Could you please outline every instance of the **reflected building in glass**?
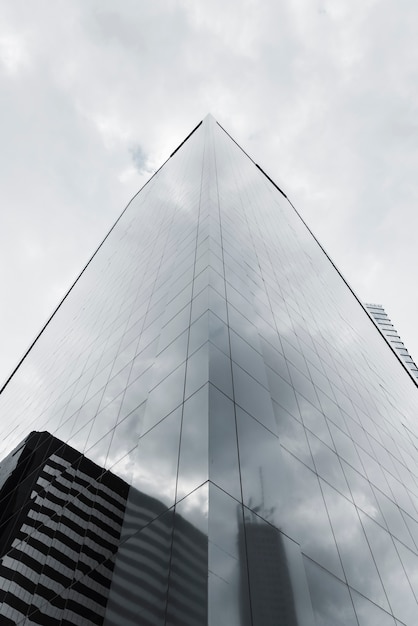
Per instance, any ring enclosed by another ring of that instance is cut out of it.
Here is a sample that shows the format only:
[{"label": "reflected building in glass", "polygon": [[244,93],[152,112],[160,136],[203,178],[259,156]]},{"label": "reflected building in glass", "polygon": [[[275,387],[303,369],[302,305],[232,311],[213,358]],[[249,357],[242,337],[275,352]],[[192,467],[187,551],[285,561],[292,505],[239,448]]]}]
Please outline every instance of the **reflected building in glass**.
[{"label": "reflected building in glass", "polygon": [[377,330],[367,312],[281,190],[265,174],[210,115],[186,139],[129,204],[4,387],[0,398],[1,624],[127,625],[230,626],[416,626],[418,619],[418,400],[415,382]]},{"label": "reflected building in glass", "polygon": [[[0,570],[1,624],[24,623],[27,615],[30,623],[54,625],[69,624],[102,624],[106,615],[106,623],[119,624],[122,615],[124,625],[141,623],[135,610],[128,609],[144,589],[151,606],[160,604],[162,610],[165,589],[161,589],[160,572],[166,570],[171,541],[173,515],[164,515],[166,508],[161,502],[137,490],[112,472],[108,472],[77,451],[46,432],[33,432],[1,464],[2,483],[0,493],[2,508],[0,520],[1,561]],[[206,616],[206,569],[204,559],[207,546],[207,536],[181,517],[176,517],[176,531],[181,540],[176,545],[177,557],[189,571],[189,578],[173,575],[178,600],[186,612],[186,617],[179,612],[179,622],[187,623],[191,613],[199,623],[204,623]],[[124,539],[144,528],[150,520],[156,520],[150,532],[139,533],[135,541],[125,545]]]}]

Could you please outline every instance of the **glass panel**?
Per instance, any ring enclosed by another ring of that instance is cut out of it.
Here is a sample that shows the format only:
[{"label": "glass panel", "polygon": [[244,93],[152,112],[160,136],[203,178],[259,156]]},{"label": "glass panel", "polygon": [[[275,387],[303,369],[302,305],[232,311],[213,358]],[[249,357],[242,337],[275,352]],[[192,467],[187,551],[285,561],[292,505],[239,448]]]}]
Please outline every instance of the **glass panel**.
[{"label": "glass panel", "polygon": [[315,463],[317,473],[345,496],[351,499],[351,495],[341,465],[339,457],[316,437],[308,432],[307,434],[310,447]]},{"label": "glass panel", "polygon": [[297,400],[304,425],[311,431],[329,447],[334,449],[334,444],[331,438],[327,421],[324,415],[314,406],[300,395],[296,393]]},{"label": "glass panel", "polygon": [[307,626],[312,624],[313,615],[301,559],[299,547],[272,526],[257,516],[254,512],[244,509],[245,537],[247,552],[251,604],[252,622],[254,626],[273,626],[277,624],[286,624],[286,626]]},{"label": "glass panel", "polygon": [[233,399],[232,382],[232,367],[230,358],[226,356],[223,352],[209,342],[209,381],[230,398]]},{"label": "glass panel", "polygon": [[351,593],[356,612],[357,618],[360,626],[395,626],[395,621],[392,615],[391,615],[356,592],[352,589]]},{"label": "glass panel", "polygon": [[170,566],[170,572],[166,618],[166,624],[173,626],[200,626],[207,623],[208,569],[208,484],[206,483],[177,504],[175,510],[173,539]]},{"label": "glass panel", "polygon": [[233,380],[235,396],[235,401],[243,408],[260,422],[274,433],[276,432],[276,425],[273,411],[271,398],[269,393],[266,389],[233,362]]},{"label": "glass panel", "polygon": [[266,365],[270,367],[273,371],[284,379],[289,383],[291,383],[291,381],[286,361],[284,357],[281,352],[277,350],[266,341],[262,338],[261,343],[262,351],[263,355]]},{"label": "glass panel", "polygon": [[378,503],[374,494],[374,492],[368,480],[349,465],[342,460],[342,465],[346,479],[349,485],[353,500],[357,507],[364,511],[368,516],[372,518],[382,526],[386,526],[385,521],[383,517]]},{"label": "glass panel", "polygon": [[413,624],[418,612],[418,606],[410,586],[403,567],[395,548],[391,537],[388,532],[383,529],[364,514],[360,513],[361,519],[380,575],[391,607],[394,615],[407,624]]},{"label": "glass panel", "polygon": [[313,472],[284,449],[281,455],[283,467],[279,475],[284,478],[277,485],[279,500],[277,516],[278,520],[278,527],[300,545],[303,553],[309,556],[324,567],[338,576],[344,578],[343,572],[334,537],[317,477]]},{"label": "glass panel", "polygon": [[304,563],[315,616],[315,622],[316,626],[358,626],[349,591],[347,585],[342,582],[308,558],[304,557]]},{"label": "glass panel", "polygon": [[300,460],[314,470],[314,467],[311,452],[306,435],[304,427],[295,419],[283,409],[278,407],[276,413],[278,432],[281,445],[288,449],[291,452]]},{"label": "glass panel", "polygon": [[269,382],[269,387],[271,396],[276,403],[287,410],[290,414],[299,419],[300,419],[300,415],[296,399],[294,388],[269,368],[266,368]]},{"label": "glass panel", "polygon": [[209,320],[208,318],[209,314],[207,311],[190,326],[189,341],[188,352],[189,356],[191,355],[199,348],[208,340],[209,330]]},{"label": "glass panel", "polygon": [[192,356],[190,356],[187,362],[186,379],[185,394],[185,398],[187,398],[193,394],[205,384],[209,381],[209,343],[205,342]]},{"label": "glass panel", "polygon": [[158,344],[159,350],[162,351],[184,331],[188,328],[190,321],[190,309],[191,305],[187,305],[162,328]]},{"label": "glass panel", "polygon": [[138,490],[164,503],[168,509],[174,504],[177,477],[180,437],[181,415],[181,408],[178,408],[140,438],[136,450],[136,457],[131,456],[131,462],[133,466],[133,483]]},{"label": "glass panel", "polygon": [[346,576],[349,584],[388,611],[389,607],[374,560],[356,509],[352,504],[325,482],[321,481],[324,497]]},{"label": "glass panel", "polygon": [[404,568],[410,584],[416,598],[418,598],[418,570],[416,567],[416,553],[410,550],[400,542],[395,539],[394,540],[395,547]]},{"label": "glass panel", "polygon": [[237,436],[234,407],[233,402],[211,385],[209,385],[209,478],[212,481],[238,500],[241,500],[241,491],[238,461]]},{"label": "glass panel", "polygon": [[409,547],[416,551],[416,547],[409,532],[398,506],[390,499],[383,494],[376,488],[374,488],[374,492],[387,525],[389,531]]},{"label": "glass panel", "polygon": [[[411,515],[414,516],[418,513],[414,505],[406,487],[397,479],[388,472],[384,472],[385,476],[390,488],[393,495],[393,499],[399,507]],[[396,463],[397,467],[399,468],[400,463]]]},{"label": "glass panel", "polygon": [[182,403],[184,391],[185,371],[185,363],[175,370],[151,391],[149,395],[144,418],[144,433],[151,428],[170,413]]},{"label": "glass panel", "polygon": [[208,626],[217,626],[225,622],[229,626],[241,626],[245,624],[251,624],[251,613],[249,601],[248,576],[243,514],[241,505],[211,483],[209,489],[209,538],[208,569],[209,573],[208,582],[209,595],[208,610]]},{"label": "glass panel", "polygon": [[170,510],[156,519],[150,524],[132,536],[120,546],[115,562],[113,578],[108,601],[104,626],[118,626],[122,623],[127,626],[135,626],[142,621],[153,626],[164,626],[171,552],[174,512]]},{"label": "glass panel", "polygon": [[286,556],[289,574],[291,580],[296,614],[297,618],[297,626],[312,626],[314,623],[314,616],[310,593],[305,569],[303,560],[303,556],[299,545],[284,534],[280,533]]},{"label": "glass panel", "polygon": [[314,386],[311,381],[308,377],[308,372],[306,376],[290,363],[288,365],[293,387],[294,387],[297,392],[304,397],[309,400],[312,404],[316,404],[318,401]]},{"label": "glass panel", "polygon": [[235,332],[231,331],[230,335],[231,345],[231,355],[233,360],[242,368],[265,387],[268,387],[268,383],[266,375],[265,366],[263,359],[259,353],[242,339]]},{"label": "glass panel", "polygon": [[357,452],[356,447],[351,438],[346,435],[338,428],[334,424],[330,423],[330,430],[335,446],[337,453],[358,471],[363,472],[364,470]]},{"label": "glass panel", "polygon": [[234,307],[228,302],[228,319],[230,328],[236,332],[240,336],[251,346],[256,350],[259,351],[259,337],[257,327],[251,322]]},{"label": "glass panel", "polygon": [[208,315],[209,323],[209,337],[210,341],[226,354],[229,355],[230,351],[229,346],[229,338],[228,329],[226,325],[213,313],[210,310]]},{"label": "glass panel", "polygon": [[273,523],[277,523],[278,481],[280,476],[279,465],[279,441],[272,433],[249,415],[237,407],[237,421],[240,469],[244,504],[255,511],[263,518]]},{"label": "glass panel", "polygon": [[184,402],[181,436],[177,491],[177,500],[179,500],[208,480],[208,385],[206,385]]},{"label": "glass panel", "polygon": [[188,331],[185,331],[168,346],[163,351],[159,353],[154,362],[152,369],[153,373],[152,380],[152,388],[162,381],[178,367],[182,363],[186,360],[187,351]]}]

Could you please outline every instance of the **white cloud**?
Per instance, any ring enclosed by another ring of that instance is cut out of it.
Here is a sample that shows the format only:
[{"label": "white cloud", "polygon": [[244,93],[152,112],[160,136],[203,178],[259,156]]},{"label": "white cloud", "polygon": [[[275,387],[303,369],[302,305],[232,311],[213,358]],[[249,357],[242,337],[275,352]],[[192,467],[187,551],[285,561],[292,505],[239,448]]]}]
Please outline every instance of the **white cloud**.
[{"label": "white cloud", "polygon": [[13,76],[15,75],[28,64],[29,58],[26,43],[23,37],[15,34],[0,34],[0,63],[6,73],[7,74]]},{"label": "white cloud", "polygon": [[[157,168],[207,112],[211,112],[287,193],[361,298],[382,301],[398,324],[411,353],[418,355],[418,335],[413,311],[418,308],[418,295],[415,287],[416,175],[418,156],[416,148],[418,64],[415,30],[418,8],[411,0],[396,6],[387,0],[366,2],[289,0],[285,2],[221,1],[203,4],[185,0],[147,2],[104,0],[57,2],[15,0],[4,7],[4,31],[0,32],[1,83],[3,102],[0,178],[3,206],[0,242],[8,270],[1,270],[11,311],[26,311],[18,330],[12,330],[12,316],[3,312],[3,355],[0,370],[5,375],[43,321],[51,285],[62,284],[62,276],[74,276],[128,200],[145,181],[146,172]],[[49,259],[24,254],[18,242],[22,234]],[[143,173],[131,150],[139,145],[145,160]]]}]

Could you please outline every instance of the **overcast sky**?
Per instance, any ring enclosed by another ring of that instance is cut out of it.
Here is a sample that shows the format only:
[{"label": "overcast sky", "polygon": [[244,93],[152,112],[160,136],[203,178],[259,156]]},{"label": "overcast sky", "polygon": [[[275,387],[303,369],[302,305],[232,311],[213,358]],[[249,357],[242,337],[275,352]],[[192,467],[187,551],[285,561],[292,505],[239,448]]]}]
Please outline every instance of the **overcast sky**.
[{"label": "overcast sky", "polygon": [[0,248],[2,293],[0,315],[0,379],[5,379],[130,198],[209,111],[266,172],[282,187],[361,299],[384,304],[413,357],[418,360],[418,303],[416,245],[418,226],[418,3],[414,0],[212,0],[208,2],[193,0],[0,0]]}]

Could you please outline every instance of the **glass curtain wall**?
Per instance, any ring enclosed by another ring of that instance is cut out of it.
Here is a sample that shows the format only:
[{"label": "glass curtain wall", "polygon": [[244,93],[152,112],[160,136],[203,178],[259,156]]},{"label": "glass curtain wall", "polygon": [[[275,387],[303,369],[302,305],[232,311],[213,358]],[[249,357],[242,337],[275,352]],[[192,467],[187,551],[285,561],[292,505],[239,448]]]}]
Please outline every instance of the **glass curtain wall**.
[{"label": "glass curtain wall", "polygon": [[5,388],[0,399],[0,514],[0,615],[5,625],[28,624],[234,626],[416,626],[418,619],[418,401],[416,385],[386,343],[358,299],[285,196],[209,115],[132,200]]}]

